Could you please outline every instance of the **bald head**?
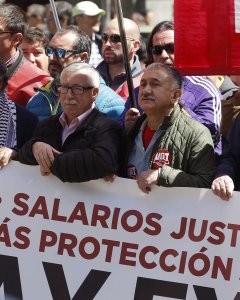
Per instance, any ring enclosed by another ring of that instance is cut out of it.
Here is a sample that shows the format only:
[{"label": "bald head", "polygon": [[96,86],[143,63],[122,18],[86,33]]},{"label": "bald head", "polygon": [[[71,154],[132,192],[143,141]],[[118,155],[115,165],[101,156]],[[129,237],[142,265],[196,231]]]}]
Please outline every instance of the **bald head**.
[{"label": "bald head", "polygon": [[[123,23],[127,38],[128,37],[130,37],[136,40],[140,39],[140,31],[138,25],[133,21],[129,19],[125,18],[123,18]],[[119,34],[120,30],[119,29],[117,17],[109,22],[105,28],[105,30],[109,30],[115,33],[115,34]]]}]

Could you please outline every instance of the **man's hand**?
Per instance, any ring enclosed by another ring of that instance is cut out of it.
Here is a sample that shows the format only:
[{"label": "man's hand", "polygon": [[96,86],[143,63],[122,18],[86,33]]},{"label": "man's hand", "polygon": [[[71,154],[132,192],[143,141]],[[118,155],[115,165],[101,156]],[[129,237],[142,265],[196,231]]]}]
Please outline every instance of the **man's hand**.
[{"label": "man's hand", "polygon": [[5,147],[0,147],[0,169],[2,169],[2,168],[10,163],[11,159],[15,157],[16,155],[16,151],[12,149]]},{"label": "man's hand", "polygon": [[228,175],[225,175],[215,178],[212,184],[211,188],[214,194],[218,196],[222,199],[227,201],[232,197],[234,188],[234,184],[232,180]]},{"label": "man's hand", "polygon": [[43,175],[42,172],[45,173],[50,173],[50,169],[54,160],[54,158],[58,155],[62,153],[58,151],[48,144],[47,143],[39,142],[35,142],[32,147],[33,154],[36,160],[40,166],[40,170],[42,175]]},{"label": "man's hand", "polygon": [[111,174],[113,175],[109,175],[104,177],[104,181],[109,182],[113,182],[115,180],[116,176],[115,174]]},{"label": "man's hand", "polygon": [[158,170],[146,170],[148,171],[144,171],[138,176],[137,181],[138,186],[143,192],[148,194],[151,190],[151,186],[157,183],[158,179]]},{"label": "man's hand", "polygon": [[139,110],[135,108],[130,108],[125,115],[124,125],[126,129],[130,129],[138,118],[139,118],[140,114]]}]

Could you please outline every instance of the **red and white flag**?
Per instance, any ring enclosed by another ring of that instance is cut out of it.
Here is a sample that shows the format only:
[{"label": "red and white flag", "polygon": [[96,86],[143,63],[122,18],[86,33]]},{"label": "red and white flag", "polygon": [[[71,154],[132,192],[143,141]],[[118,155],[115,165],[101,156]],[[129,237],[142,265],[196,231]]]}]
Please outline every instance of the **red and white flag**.
[{"label": "red and white flag", "polygon": [[174,0],[174,7],[175,31],[175,65],[183,74],[194,75],[213,75],[240,74],[240,0]]}]

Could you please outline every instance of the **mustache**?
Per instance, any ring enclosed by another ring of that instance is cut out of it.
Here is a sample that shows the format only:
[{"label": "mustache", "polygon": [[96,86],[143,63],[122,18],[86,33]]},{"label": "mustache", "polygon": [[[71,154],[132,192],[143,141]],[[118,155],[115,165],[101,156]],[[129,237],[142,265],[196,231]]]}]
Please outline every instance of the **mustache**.
[{"label": "mustache", "polygon": [[141,100],[148,100],[153,101],[156,99],[154,97],[147,95],[142,95],[141,98]]},{"label": "mustache", "polygon": [[62,104],[71,105],[76,105],[78,102],[74,99],[66,99],[62,101],[64,103]]},{"label": "mustache", "polygon": [[104,49],[104,52],[109,51],[114,52],[114,49],[110,47],[108,47]]},{"label": "mustache", "polygon": [[60,67],[62,66],[58,63],[60,62],[54,61],[50,62],[49,61],[49,66],[55,66]]}]

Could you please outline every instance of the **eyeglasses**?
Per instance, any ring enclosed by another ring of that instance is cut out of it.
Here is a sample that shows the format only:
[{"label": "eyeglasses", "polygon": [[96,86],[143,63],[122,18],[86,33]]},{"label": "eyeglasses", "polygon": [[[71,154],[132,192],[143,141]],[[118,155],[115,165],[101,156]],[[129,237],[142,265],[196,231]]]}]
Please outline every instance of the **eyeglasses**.
[{"label": "eyeglasses", "polygon": [[95,88],[90,86],[89,87],[75,86],[69,86],[61,85],[57,85],[57,88],[58,92],[62,93],[63,94],[67,94],[69,89],[70,89],[73,95],[81,95],[85,92],[83,91],[89,90]]},{"label": "eyeglasses", "polygon": [[57,57],[62,59],[65,58],[66,54],[69,53],[73,53],[77,54],[78,53],[82,53],[78,50],[69,50],[61,48],[53,48],[49,46],[47,47],[45,47],[45,52],[48,57],[49,57],[54,53]]},{"label": "eyeglasses", "polygon": [[173,54],[174,52],[174,44],[172,43],[168,43],[170,44],[166,44],[162,46],[158,45],[152,47],[152,54],[159,55],[161,55],[163,50],[164,50],[169,54]]},{"label": "eyeglasses", "polygon": [[[108,41],[109,39],[111,43],[116,43],[114,44],[121,42],[121,38],[120,35],[116,34],[106,35],[108,34],[103,34],[102,37],[102,41],[105,43],[109,42]],[[129,37],[126,37],[126,39],[133,41],[134,41],[134,39]]]}]

